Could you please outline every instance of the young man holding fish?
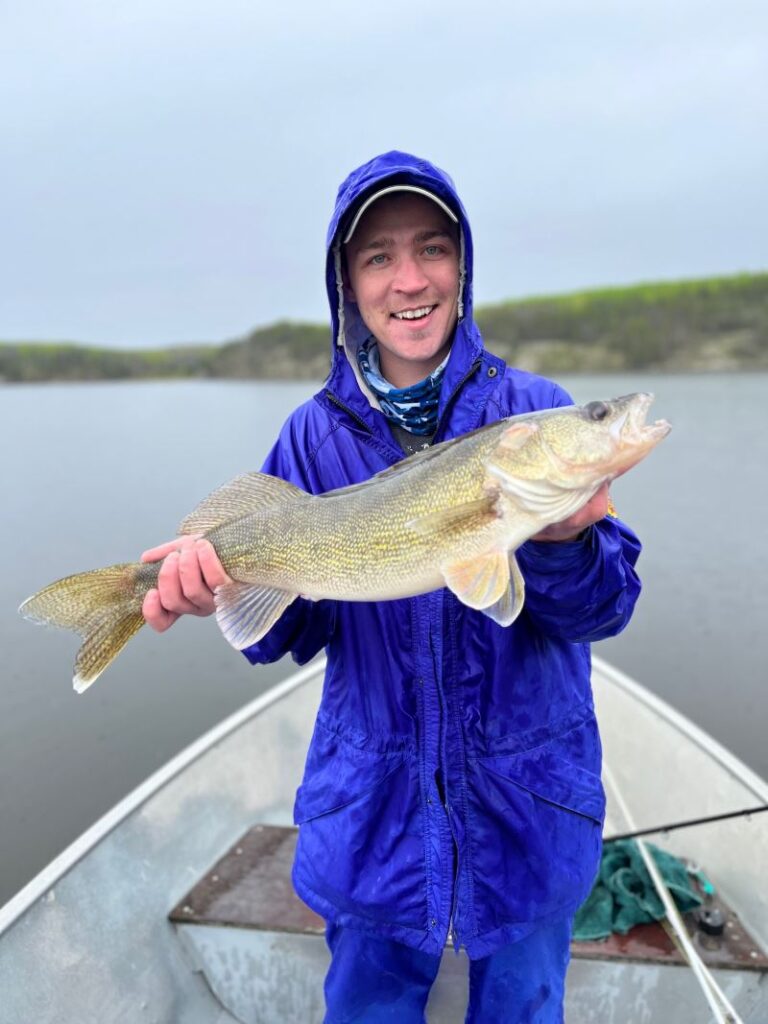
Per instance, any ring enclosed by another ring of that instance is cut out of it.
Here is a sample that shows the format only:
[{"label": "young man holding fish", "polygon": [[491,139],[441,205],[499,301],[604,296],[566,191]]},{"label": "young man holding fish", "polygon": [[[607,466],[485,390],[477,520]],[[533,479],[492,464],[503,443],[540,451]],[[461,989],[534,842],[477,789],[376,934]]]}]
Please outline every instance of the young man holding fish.
[{"label": "young man holding fish", "polygon": [[[600,781],[600,745],[590,691],[589,642],[618,633],[628,621],[640,588],[634,567],[640,548],[636,537],[608,512],[607,484],[579,511],[545,528],[515,552],[525,584],[525,610],[507,627],[458,598],[463,582],[412,598],[374,602],[295,600],[261,641],[243,652],[254,663],[272,661],[289,652],[301,664],[326,647],[328,662],[323,696],[294,813],[300,832],[293,878],[298,894],[326,919],[332,962],[326,981],[327,1021],[419,1022],[448,937],[470,957],[469,1022],[560,1022],[572,916],[589,891],[598,864],[604,797]],[[328,235],[327,282],[333,333],[332,370],[322,390],[287,420],[263,470],[314,494],[365,481],[408,455],[506,417],[572,403],[556,384],[512,368],[485,350],[472,316],[472,240],[466,215],[448,176],[425,161],[394,151],[378,157],[351,174],[341,186]],[[143,613],[152,627],[163,632],[182,614],[211,615],[214,590],[230,580],[209,541],[187,537],[145,552],[144,561],[164,560],[155,589],[144,600]]]}]

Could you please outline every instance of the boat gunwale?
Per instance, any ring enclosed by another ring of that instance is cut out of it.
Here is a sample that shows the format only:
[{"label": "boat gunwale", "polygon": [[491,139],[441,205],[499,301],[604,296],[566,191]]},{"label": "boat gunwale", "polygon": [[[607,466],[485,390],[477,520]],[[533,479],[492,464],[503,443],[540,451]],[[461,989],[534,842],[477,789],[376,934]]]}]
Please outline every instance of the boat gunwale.
[{"label": "boat gunwale", "polygon": [[[70,844],[0,909],[0,939],[40,899],[81,860],[125,820],[184,770],[253,718],[316,677],[325,670],[326,658],[322,656],[269,689],[210,729],[167,762],[129,793]],[[709,734],[661,698],[623,672],[599,657],[593,656],[592,669],[665,720],[721,765],[732,776],[764,802],[768,802],[768,784],[743,762]]]},{"label": "boat gunwale", "polygon": [[664,700],[628,675],[597,656],[593,656],[592,661],[593,672],[597,671],[605,677],[609,683],[616,685],[683,734],[719,764],[734,778],[747,788],[764,803],[768,803],[768,782],[762,778],[739,758],[686,716]]},{"label": "boat gunwale", "polygon": [[14,896],[0,908],[0,939],[41,898],[124,821],[183,771],[214,747],[255,717],[313,679],[325,669],[326,659],[324,655],[267,690],[214,726],[179,752],[131,791],[69,845],[35,876]]}]

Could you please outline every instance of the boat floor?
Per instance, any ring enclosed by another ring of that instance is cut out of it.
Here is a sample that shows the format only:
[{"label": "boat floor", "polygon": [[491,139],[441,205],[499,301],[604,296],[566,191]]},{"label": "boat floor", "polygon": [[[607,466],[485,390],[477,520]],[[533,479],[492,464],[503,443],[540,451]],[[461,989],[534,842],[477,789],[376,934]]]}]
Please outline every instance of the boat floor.
[{"label": "boat floor", "polygon": [[[248,830],[172,910],[169,919],[178,925],[214,926],[309,936],[323,936],[324,921],[295,895],[291,881],[291,871],[298,832],[295,828],[257,824]],[[768,958],[744,928],[735,912],[716,897],[708,906],[720,908],[726,921],[722,936],[707,936],[697,926],[695,914],[685,915],[687,926],[701,957],[710,968],[765,971],[768,967]],[[576,959],[611,960],[665,964],[683,964],[683,958],[661,923],[635,926],[627,935],[612,935],[606,940],[572,943],[572,956]]]}]

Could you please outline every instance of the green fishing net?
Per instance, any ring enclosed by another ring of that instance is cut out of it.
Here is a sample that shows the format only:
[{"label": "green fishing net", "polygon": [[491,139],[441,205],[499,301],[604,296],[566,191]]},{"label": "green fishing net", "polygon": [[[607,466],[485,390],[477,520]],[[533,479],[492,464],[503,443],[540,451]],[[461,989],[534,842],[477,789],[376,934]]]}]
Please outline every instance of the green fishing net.
[{"label": "green fishing net", "polygon": [[[632,840],[618,840],[606,844],[603,849],[600,868],[595,884],[589,896],[579,909],[575,917],[573,937],[576,941],[589,941],[606,938],[612,933],[626,934],[634,925],[660,920],[665,917],[664,907],[647,870],[636,842]],[[650,843],[645,843],[680,911],[685,912],[701,905],[702,901],[682,861]]]}]

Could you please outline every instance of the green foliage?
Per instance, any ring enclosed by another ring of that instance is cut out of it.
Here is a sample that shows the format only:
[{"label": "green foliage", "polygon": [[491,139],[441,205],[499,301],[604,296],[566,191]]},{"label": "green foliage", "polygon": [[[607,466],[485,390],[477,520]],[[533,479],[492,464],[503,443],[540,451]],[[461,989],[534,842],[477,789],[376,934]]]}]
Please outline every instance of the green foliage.
[{"label": "green foliage", "polygon": [[[598,289],[562,295],[536,297],[477,308],[475,315],[489,349],[521,367],[546,374],[631,370],[707,370],[768,368],[768,274],[743,274],[726,277]],[[214,377],[274,379],[322,379],[328,372],[330,347],[329,327],[283,320],[220,346],[192,346],[143,351],[124,351],[66,344],[21,342],[0,344],[0,381],[85,380],[166,377]]]},{"label": "green foliage", "polygon": [[106,380],[201,376],[206,374],[207,363],[214,348],[209,346],[154,350],[115,350],[61,343],[20,342],[0,344],[0,379],[10,382]]},{"label": "green foliage", "polygon": [[[477,309],[477,320],[489,345],[513,353],[527,343],[543,340],[574,346],[573,370],[579,370],[578,347],[586,345],[603,356],[610,369],[670,369],[699,368],[701,350],[706,347],[712,368],[721,368],[716,355],[719,339],[732,362],[735,349],[744,353],[750,365],[768,366],[768,274],[742,274],[730,277],[688,281],[652,283],[587,291],[565,295],[533,298]],[[734,348],[733,335],[739,335],[739,345]]]}]

